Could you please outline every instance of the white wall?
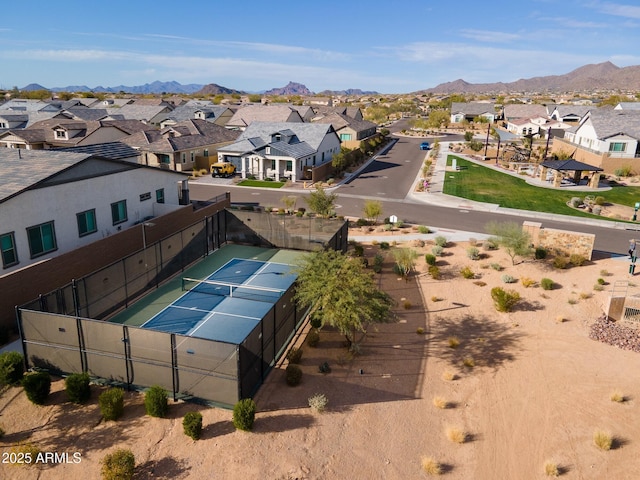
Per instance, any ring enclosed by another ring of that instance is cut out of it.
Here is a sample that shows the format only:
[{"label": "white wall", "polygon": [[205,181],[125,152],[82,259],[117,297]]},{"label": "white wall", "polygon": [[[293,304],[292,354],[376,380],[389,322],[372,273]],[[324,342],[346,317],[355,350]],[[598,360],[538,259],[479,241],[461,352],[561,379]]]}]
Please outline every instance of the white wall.
[{"label": "white wall", "polygon": [[[165,205],[178,205],[179,176],[159,170],[142,168],[24,192],[2,204],[0,210],[0,234],[14,232],[15,241],[19,263],[4,270],[0,261],[0,275],[8,273],[44,259],[56,256],[105,237],[131,226],[147,217],[155,216],[156,190],[164,187]],[[31,260],[26,228],[54,220],[57,250],[35,258]],[[95,208],[97,229],[95,233],[79,237],[76,214]],[[113,226],[110,204],[124,199],[127,201],[127,221]],[[151,193],[151,199],[140,202],[140,195],[147,192]]]}]

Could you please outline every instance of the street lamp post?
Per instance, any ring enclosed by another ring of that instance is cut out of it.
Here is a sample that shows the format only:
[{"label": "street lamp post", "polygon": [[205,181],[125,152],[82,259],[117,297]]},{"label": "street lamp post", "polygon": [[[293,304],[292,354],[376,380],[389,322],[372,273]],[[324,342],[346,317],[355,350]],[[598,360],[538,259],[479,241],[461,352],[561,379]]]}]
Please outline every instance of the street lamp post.
[{"label": "street lamp post", "polygon": [[632,220],[635,221],[636,221],[638,211],[640,208],[640,202],[636,202],[635,205],[634,210],[634,214]]}]

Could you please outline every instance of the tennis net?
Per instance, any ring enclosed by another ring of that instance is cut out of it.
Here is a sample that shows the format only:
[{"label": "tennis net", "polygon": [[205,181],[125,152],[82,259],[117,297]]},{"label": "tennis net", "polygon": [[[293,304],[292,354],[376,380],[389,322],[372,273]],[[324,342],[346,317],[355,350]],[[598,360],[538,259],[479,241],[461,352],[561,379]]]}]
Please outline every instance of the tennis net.
[{"label": "tennis net", "polygon": [[235,297],[265,302],[274,303],[277,299],[281,297],[284,291],[279,289],[246,285],[240,285],[222,282],[207,280],[195,279],[184,277],[182,279],[182,290],[187,291],[219,296]]}]

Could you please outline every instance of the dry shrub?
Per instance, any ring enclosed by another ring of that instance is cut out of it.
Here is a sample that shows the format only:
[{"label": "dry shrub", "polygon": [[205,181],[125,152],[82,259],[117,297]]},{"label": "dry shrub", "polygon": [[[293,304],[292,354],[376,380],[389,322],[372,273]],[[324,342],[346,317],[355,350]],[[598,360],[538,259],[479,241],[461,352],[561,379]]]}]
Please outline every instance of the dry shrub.
[{"label": "dry shrub", "polygon": [[592,297],[592,294],[587,292],[584,292],[580,293],[579,297],[584,300],[588,299]]},{"label": "dry shrub", "polygon": [[445,371],[442,375],[442,379],[448,381],[452,381],[457,379],[458,378],[456,374],[453,372],[449,371]]},{"label": "dry shrub", "polygon": [[439,463],[434,458],[424,456],[421,461],[422,469],[426,474],[431,475],[439,475],[442,473],[442,469]]},{"label": "dry shrub", "polygon": [[460,341],[458,338],[458,337],[453,336],[448,338],[448,344],[449,348],[455,349],[460,345]]},{"label": "dry shrub", "polygon": [[467,436],[466,432],[462,429],[457,427],[448,427],[445,432],[447,437],[451,442],[461,444],[465,443]]},{"label": "dry shrub", "polygon": [[613,442],[613,438],[611,434],[607,432],[600,430],[595,430],[593,437],[594,444],[600,449],[604,451],[607,451],[611,449]]},{"label": "dry shrub", "polygon": [[432,302],[439,302],[443,300],[443,299],[437,296],[432,296],[431,299]]},{"label": "dry shrub", "polygon": [[528,277],[523,277],[520,281],[524,288],[534,287],[537,283],[536,281]]},{"label": "dry shrub", "polygon": [[611,393],[610,399],[612,402],[623,403],[624,403],[626,399],[624,395],[620,392],[619,391],[615,391]]},{"label": "dry shrub", "polygon": [[475,281],[472,283],[478,286],[486,286],[486,282],[478,280],[476,281]]},{"label": "dry shrub", "polygon": [[560,315],[556,316],[556,322],[558,323],[562,323],[566,321],[566,320],[563,315]]},{"label": "dry shrub", "polygon": [[546,461],[544,465],[544,472],[546,476],[551,477],[558,477],[560,474],[560,470],[558,466],[555,462],[550,461]]},{"label": "dry shrub", "polygon": [[449,403],[443,398],[439,396],[437,396],[433,398],[433,404],[436,408],[443,409],[447,409],[449,405]]},{"label": "dry shrub", "polygon": [[465,357],[463,360],[463,364],[465,367],[472,368],[475,366],[475,362],[473,358],[469,357]]}]

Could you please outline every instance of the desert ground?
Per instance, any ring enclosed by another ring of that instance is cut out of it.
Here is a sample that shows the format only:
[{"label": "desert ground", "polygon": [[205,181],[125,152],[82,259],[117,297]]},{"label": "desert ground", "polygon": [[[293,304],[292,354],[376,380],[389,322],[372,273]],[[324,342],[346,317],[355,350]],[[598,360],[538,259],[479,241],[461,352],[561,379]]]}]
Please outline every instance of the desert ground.
[{"label": "desert ground", "polygon": [[[411,241],[406,244],[420,253],[415,274],[406,281],[393,274],[393,255],[374,244],[365,244],[365,255],[371,259],[378,250],[387,255],[379,285],[396,299],[397,322],[371,328],[358,356],[349,356],[341,335],[323,327],[317,348],[309,347],[305,341],[307,326],[295,343],[303,348],[301,385],[289,388],[284,381],[285,361],[272,372],[255,397],[258,408],[253,432],[235,431],[229,410],[178,402],[171,402],[168,419],[145,417],[142,394],[127,392],[124,417],[115,422],[102,422],[96,400],[102,388],[94,385],[91,402],[80,407],[67,402],[61,379],[54,381],[49,401],[42,407],[32,405],[18,386],[5,390],[0,398],[0,425],[6,433],[0,440],[0,479],[84,479],[100,477],[100,459],[117,448],[130,448],[136,456],[136,478],[207,479],[429,479],[421,464],[426,457],[439,464],[443,478],[470,480],[521,480],[545,478],[544,463],[556,464],[561,479],[640,479],[640,414],[640,354],[589,339],[590,326],[602,315],[612,284],[619,280],[635,281],[628,274],[628,260],[595,255],[586,265],[557,270],[547,261],[522,260],[516,266],[502,249],[487,251],[479,246],[483,259],[472,260],[467,257],[468,242],[449,243],[438,263],[443,278],[435,281],[428,273],[423,254],[431,252],[432,242]],[[29,442],[43,452],[81,453],[81,462],[24,467],[4,463],[15,444]],[[520,292],[521,301],[511,313],[498,313],[493,305],[489,290],[496,285]],[[182,416],[189,410],[199,410],[204,416],[204,436],[196,442],[183,435]],[[330,400],[325,413],[316,413],[308,407],[308,397],[321,392]],[[595,430],[607,431],[613,438],[612,448],[606,452],[595,447],[593,439]],[[539,283],[544,276],[556,282],[554,290],[543,290]],[[459,272],[466,265],[476,274],[474,279],[464,279]],[[461,444],[448,439],[447,431],[462,432]],[[320,373],[318,366],[325,361],[331,365],[331,373]],[[511,275],[517,283],[504,284],[502,275]],[[605,283],[603,290],[593,289],[600,277]],[[622,402],[610,400],[618,392]],[[633,282],[628,293],[638,293]],[[526,288],[527,278],[537,282]]]}]

